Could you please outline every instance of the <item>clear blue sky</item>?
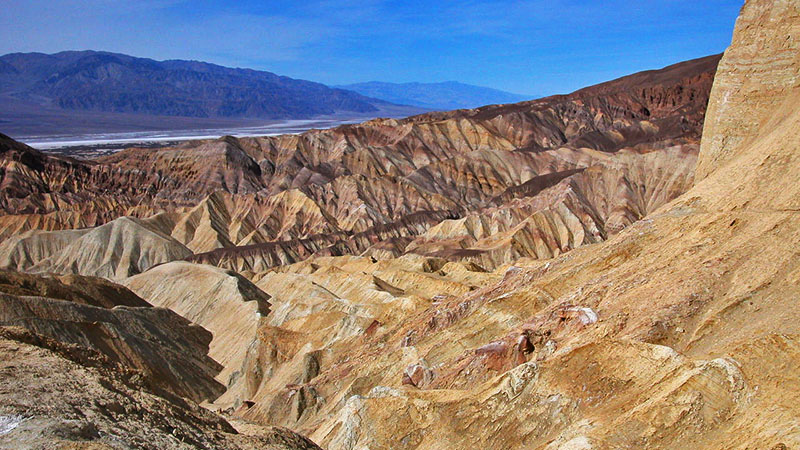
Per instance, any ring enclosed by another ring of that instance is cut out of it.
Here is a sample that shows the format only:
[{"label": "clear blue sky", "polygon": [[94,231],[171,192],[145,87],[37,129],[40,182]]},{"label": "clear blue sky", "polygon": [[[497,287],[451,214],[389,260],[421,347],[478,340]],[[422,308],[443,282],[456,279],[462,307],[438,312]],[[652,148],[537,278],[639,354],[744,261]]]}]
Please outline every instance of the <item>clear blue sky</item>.
[{"label": "clear blue sky", "polygon": [[267,70],[284,75],[332,84],[340,84],[375,80],[395,82],[431,82],[453,80],[527,94],[563,93],[636,71],[657,68],[680,61],[723,51],[730,42],[733,26],[744,0],[462,0],[458,1],[318,0],[301,1],[141,0],[0,0],[0,53],[37,51],[49,53],[65,50],[90,49],[105,50],[158,59],[196,59],[229,66]]}]

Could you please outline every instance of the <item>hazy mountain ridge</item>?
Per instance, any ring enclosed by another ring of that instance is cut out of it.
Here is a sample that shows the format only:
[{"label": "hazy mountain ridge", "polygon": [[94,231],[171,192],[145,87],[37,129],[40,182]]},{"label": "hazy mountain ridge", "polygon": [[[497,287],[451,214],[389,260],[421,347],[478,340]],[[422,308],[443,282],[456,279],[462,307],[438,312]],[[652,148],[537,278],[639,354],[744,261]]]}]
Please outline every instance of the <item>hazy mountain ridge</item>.
[{"label": "hazy mountain ridge", "polygon": [[516,94],[491,88],[466,84],[454,81],[435,83],[421,83],[417,82],[405,83],[393,83],[372,81],[368,82],[334,86],[343,89],[354,91],[366,96],[381,99],[392,103],[415,106],[432,109],[443,109],[447,110],[473,108],[492,104],[515,103],[536,98],[536,96]]},{"label": "hazy mountain ridge", "polygon": [[83,51],[79,52],[63,52],[50,55],[38,53],[17,53],[0,56],[0,96],[12,98],[43,109],[52,108],[80,111],[95,111],[206,118],[262,118],[267,119],[306,118],[343,112],[362,114],[377,113],[386,102],[341,89],[332,89],[323,84],[276,75],[271,72],[229,68],[203,62],[175,60],[160,61],[107,52]]}]

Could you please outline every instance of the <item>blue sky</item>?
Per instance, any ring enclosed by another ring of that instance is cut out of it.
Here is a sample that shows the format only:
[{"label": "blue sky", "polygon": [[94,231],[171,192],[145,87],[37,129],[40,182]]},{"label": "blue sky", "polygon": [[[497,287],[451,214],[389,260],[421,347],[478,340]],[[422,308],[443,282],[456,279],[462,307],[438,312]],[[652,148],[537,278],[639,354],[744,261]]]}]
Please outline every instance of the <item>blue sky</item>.
[{"label": "blue sky", "polygon": [[0,53],[35,51],[50,53],[65,50],[93,49],[119,52],[157,59],[196,59],[224,65],[267,70],[284,75],[332,84],[340,84],[375,80],[395,82],[432,82],[454,80],[525,94],[566,93],[585,86],[641,70],[658,68],[680,61],[722,52],[730,42],[734,23],[744,0],[463,0],[459,1],[317,0],[301,1],[139,0],[0,0]]}]

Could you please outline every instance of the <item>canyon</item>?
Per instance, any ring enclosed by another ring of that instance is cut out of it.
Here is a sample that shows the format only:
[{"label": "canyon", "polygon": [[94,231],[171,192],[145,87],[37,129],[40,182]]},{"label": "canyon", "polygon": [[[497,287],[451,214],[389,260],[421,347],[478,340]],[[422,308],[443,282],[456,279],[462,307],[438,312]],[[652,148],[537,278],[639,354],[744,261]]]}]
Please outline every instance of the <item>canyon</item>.
[{"label": "canyon", "polygon": [[800,96],[800,5],[790,0],[747,0],[726,53],[644,72],[564,95],[517,103],[367,122],[293,135],[203,140],[157,149],[133,148],[89,161],[44,153],[0,135],[0,373],[0,448],[41,447],[46,441],[72,448],[322,448],[334,450],[472,448],[791,448],[800,444],[799,402],[800,330],[794,317],[800,292],[799,156]]}]

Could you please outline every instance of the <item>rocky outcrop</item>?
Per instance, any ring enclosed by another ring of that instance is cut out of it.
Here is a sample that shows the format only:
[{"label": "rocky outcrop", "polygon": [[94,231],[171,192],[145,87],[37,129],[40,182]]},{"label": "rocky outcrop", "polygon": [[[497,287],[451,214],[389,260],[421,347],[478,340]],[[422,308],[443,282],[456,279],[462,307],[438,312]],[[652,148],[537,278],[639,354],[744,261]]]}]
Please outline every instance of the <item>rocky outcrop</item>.
[{"label": "rocky outcrop", "polygon": [[170,237],[150,228],[144,222],[128,217],[122,217],[104,225],[91,229],[44,232],[33,231],[11,238],[0,244],[0,266],[36,273],[73,273],[104,277],[115,280],[120,280],[141,272],[155,265],[188,257],[192,254],[187,248]]},{"label": "rocky outcrop", "polygon": [[114,283],[101,278],[75,275],[58,275],[52,274],[45,276],[31,275],[13,271],[0,270],[0,292],[11,295],[41,297],[59,299],[85,305],[111,309],[117,306],[138,307],[150,307],[150,304],[123,286]]},{"label": "rocky outcrop", "polygon": [[248,375],[243,366],[248,350],[257,339],[258,330],[270,310],[269,296],[239,274],[214,267],[183,262],[171,262],[153,268],[143,273],[127,279],[123,283],[134,292],[156,306],[168,309],[212,332],[208,355],[224,367],[215,378],[227,388],[226,397],[241,403],[240,385],[246,384]]},{"label": "rocky outcrop", "polygon": [[[715,83],[709,103],[709,119],[705,123],[701,157],[697,168],[698,180],[702,180],[718,168],[731,162],[749,149],[753,142],[765,132],[771,132],[772,126],[764,126],[763,119],[782,120],[781,106],[786,100],[784,95],[797,87],[798,9],[797,3],[790,1],[752,2],[743,11],[738,23],[750,25],[739,27],[731,45],[720,62],[720,72],[727,75]],[[769,40],[759,34],[765,27],[769,27],[771,35]]]},{"label": "rocky outcrop", "polygon": [[69,276],[56,278],[46,278],[12,272],[0,271],[0,327],[14,327],[23,328],[38,336],[96,351],[123,367],[140,371],[152,386],[198,401],[213,400],[224,392],[225,386],[213,380],[222,367],[206,356],[211,338],[210,333],[168,310],[153,307],[123,287],[98,278]]},{"label": "rocky outcrop", "polygon": [[0,369],[4,382],[0,397],[3,408],[0,412],[0,448],[15,448],[19,447],[181,449],[190,447],[205,448],[289,450],[298,449],[320,449],[313,442],[286,429],[249,426],[244,434],[239,432],[221,417],[177,396],[153,392],[136,371],[122,370],[102,355],[78,346],[38,337],[19,329],[0,328]]},{"label": "rocky outcrop", "polygon": [[[405,252],[472,262],[489,269],[526,257],[548,259],[584,245],[601,242],[665,204],[692,185],[696,146],[678,146],[647,154],[624,153],[605,158],[585,158],[578,168],[543,175],[507,190],[492,201],[497,204],[473,212],[460,219],[442,221],[406,245]],[[560,150],[551,157],[562,159],[582,159],[565,150]],[[545,152],[538,160],[545,160],[549,155]]]}]

